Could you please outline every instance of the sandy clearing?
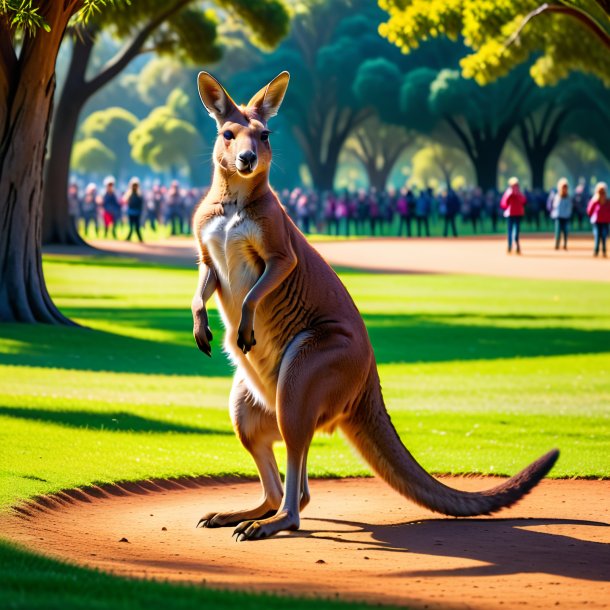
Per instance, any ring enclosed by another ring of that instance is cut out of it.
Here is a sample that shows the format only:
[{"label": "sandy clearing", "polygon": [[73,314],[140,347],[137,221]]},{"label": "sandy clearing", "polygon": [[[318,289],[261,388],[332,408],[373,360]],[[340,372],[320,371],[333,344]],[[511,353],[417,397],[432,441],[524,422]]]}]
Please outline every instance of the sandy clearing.
[{"label": "sandy clearing", "polygon": [[[6,536],[40,552],[129,577],[187,581],[217,587],[401,604],[417,608],[598,608],[610,607],[610,516],[609,511],[610,481],[546,480],[518,505],[499,513],[496,518],[465,519],[439,518],[403,499],[378,479],[313,480],[312,502],[303,515],[301,530],[264,541],[235,543],[231,537],[232,529],[203,530],[193,527],[203,512],[233,508],[248,504],[258,497],[259,483],[236,480],[135,485],[91,490],[28,506],[26,514],[14,512],[0,516],[0,531]],[[444,482],[463,489],[481,489],[497,484],[498,479],[448,478]]]}]

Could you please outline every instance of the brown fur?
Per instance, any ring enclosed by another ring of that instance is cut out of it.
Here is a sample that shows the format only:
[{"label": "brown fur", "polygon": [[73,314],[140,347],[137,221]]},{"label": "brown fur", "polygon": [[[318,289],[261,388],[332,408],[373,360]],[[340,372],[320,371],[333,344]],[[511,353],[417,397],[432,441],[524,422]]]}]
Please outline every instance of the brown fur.
[{"label": "brown fur", "polygon": [[[199,523],[206,527],[234,525],[239,539],[256,539],[299,527],[299,512],[309,501],[306,464],[310,443],[316,430],[334,430],[338,425],[376,471],[390,485],[409,498],[435,511],[453,515],[473,515],[492,512],[517,501],[550,470],[559,452],[551,452],[502,485],[480,493],[465,493],[446,487],[422,469],[401,442],[392,425],[383,402],[373,351],[362,319],[352,299],[332,269],[309,244],[290,219],[267,182],[272,151],[263,136],[268,118],[276,114],[289,80],[284,72],[252,98],[247,106],[238,107],[214,78],[201,72],[198,83],[203,103],[217,122],[220,132],[214,148],[214,175],[211,189],[196,211],[194,223],[200,255],[200,280],[193,300],[194,336],[201,350],[210,355],[210,340],[205,303],[215,293],[226,330],[224,346],[237,367],[230,399],[230,411],[236,433],[257,464],[263,489],[261,501],[251,509],[205,515]],[[287,474],[283,490],[271,444],[283,439],[287,450]],[[238,171],[238,155],[245,150],[255,153],[258,161],[254,170]]]}]

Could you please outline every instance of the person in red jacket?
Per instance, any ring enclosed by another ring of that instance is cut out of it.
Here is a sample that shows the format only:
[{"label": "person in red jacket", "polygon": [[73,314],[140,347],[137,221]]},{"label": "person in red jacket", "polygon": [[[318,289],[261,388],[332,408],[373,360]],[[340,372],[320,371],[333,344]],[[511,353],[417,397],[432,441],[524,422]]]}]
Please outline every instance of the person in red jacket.
[{"label": "person in red jacket", "polygon": [[597,257],[599,253],[600,244],[601,242],[603,256],[607,258],[606,242],[609,230],[610,222],[610,201],[607,196],[607,185],[603,182],[599,182],[595,188],[595,192],[588,204],[587,209],[587,213],[593,226],[594,240],[594,256]]},{"label": "person in red jacket", "polygon": [[524,207],[526,203],[526,196],[520,191],[518,178],[513,177],[508,180],[508,187],[501,199],[500,206],[504,211],[504,215],[507,219],[508,253],[511,254],[513,241],[516,247],[516,253],[521,254],[519,239],[521,221],[524,214]]}]

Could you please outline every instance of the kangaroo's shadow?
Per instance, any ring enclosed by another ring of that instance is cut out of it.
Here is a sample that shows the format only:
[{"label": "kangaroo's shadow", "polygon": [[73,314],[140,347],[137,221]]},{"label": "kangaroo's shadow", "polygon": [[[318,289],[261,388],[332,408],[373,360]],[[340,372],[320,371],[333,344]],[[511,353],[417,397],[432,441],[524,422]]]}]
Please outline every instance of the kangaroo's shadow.
[{"label": "kangaroo's shadow", "polygon": [[[535,572],[594,581],[607,581],[610,576],[610,545],[581,538],[583,528],[587,528],[587,536],[592,537],[598,533],[598,528],[609,528],[609,524],[604,522],[561,519],[434,519],[407,522],[395,525],[373,525],[352,521],[312,518],[305,521],[317,521],[339,527],[315,531],[300,530],[297,535],[307,536],[355,545],[360,549],[374,552],[403,554],[402,558],[397,558],[397,568],[409,565],[408,553],[468,559],[486,564],[478,566],[424,570],[407,570],[391,573],[394,577],[455,576],[488,576]],[[349,533],[370,533],[371,540],[350,539]],[[549,532],[533,531],[534,528],[549,527]],[[562,533],[552,532],[562,525]]]}]

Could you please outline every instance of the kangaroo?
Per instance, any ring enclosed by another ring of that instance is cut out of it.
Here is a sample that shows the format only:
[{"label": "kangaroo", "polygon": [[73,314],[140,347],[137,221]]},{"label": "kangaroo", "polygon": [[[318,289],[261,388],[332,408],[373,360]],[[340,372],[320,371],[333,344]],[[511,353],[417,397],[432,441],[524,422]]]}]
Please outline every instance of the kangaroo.
[{"label": "kangaroo", "polygon": [[[307,454],[315,431],[340,429],[383,480],[404,496],[430,510],[454,516],[484,515],[512,505],[531,490],[551,468],[560,454],[554,449],[513,477],[490,490],[475,492],[458,491],[443,484],[426,472],[403,445],[385,408],[373,351],[362,317],[337,275],[309,243],[287,215],[268,182],[272,154],[267,121],[277,114],[288,85],[289,73],[282,72],[252,97],[247,105],[238,106],[215,78],[203,71],[198,76],[198,90],[204,106],[217,123],[218,133],[213,152],[214,171],[211,189],[196,209],[194,224],[199,253],[199,280],[192,304],[194,338],[200,350],[211,357],[211,339],[206,304],[214,293],[225,329],[224,347],[236,366],[229,402],[231,418],[236,434],[257,465],[262,486],[262,498],[255,506],[242,510],[205,514],[196,525],[206,527],[236,526],[237,541],[259,539],[300,527],[300,513],[310,500],[307,471]],[[274,442],[283,440],[288,454],[284,488],[272,448]]]}]

